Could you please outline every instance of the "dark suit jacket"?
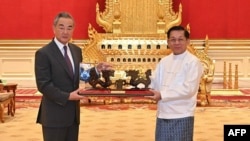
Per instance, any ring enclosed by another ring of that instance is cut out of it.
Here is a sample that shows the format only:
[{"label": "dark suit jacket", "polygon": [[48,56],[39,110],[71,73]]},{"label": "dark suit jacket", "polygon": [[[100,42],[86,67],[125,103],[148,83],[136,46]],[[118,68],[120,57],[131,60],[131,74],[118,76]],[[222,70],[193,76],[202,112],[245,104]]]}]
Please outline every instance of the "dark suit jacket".
[{"label": "dark suit jacket", "polygon": [[37,123],[41,123],[43,126],[50,127],[63,127],[71,125],[75,121],[80,125],[80,101],[70,101],[68,100],[70,92],[74,91],[74,90],[78,89],[79,85],[79,67],[82,60],[82,53],[81,48],[73,44],[69,44],[70,51],[71,51],[74,63],[75,70],[74,79],[71,78],[67,66],[66,62],[61,52],[53,40],[50,43],[36,51],[35,56],[35,73],[37,86],[39,91],[43,94],[39,110],[37,119]]}]

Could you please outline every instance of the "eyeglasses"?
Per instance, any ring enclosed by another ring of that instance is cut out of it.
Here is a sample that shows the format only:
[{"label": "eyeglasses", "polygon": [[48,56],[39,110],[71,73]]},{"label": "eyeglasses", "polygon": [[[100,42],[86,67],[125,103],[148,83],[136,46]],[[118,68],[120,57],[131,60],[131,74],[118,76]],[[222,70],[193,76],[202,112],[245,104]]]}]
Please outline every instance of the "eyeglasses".
[{"label": "eyeglasses", "polygon": [[177,42],[178,40],[178,43],[182,43],[181,44],[185,42],[187,40],[183,38],[175,39],[176,38],[172,38],[167,41],[172,44]]}]

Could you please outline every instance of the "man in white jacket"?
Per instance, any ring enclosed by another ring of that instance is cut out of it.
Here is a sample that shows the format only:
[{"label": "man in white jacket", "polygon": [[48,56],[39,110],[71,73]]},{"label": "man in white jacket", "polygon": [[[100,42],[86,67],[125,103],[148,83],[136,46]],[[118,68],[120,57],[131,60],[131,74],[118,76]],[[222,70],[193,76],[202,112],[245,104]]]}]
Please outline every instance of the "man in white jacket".
[{"label": "man in white jacket", "polygon": [[156,126],[155,137],[155,141],[193,141],[194,115],[196,106],[198,89],[200,80],[203,72],[203,68],[201,63],[199,59],[188,51],[187,47],[190,41],[189,37],[189,33],[186,29],[181,26],[173,26],[167,33],[167,37],[168,47],[172,50],[171,54],[161,59],[157,66],[151,79],[151,84],[150,86],[154,95],[149,97],[157,101],[158,106],[157,113]]}]

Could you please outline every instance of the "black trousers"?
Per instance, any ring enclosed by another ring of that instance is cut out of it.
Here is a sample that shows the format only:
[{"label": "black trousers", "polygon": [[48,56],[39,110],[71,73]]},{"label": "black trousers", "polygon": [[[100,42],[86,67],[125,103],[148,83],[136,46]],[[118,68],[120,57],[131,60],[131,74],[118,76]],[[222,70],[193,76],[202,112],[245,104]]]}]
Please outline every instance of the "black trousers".
[{"label": "black trousers", "polygon": [[80,126],[76,123],[74,123],[74,124],[68,127],[47,127],[43,126],[42,128],[44,141],[78,141],[79,127]]}]

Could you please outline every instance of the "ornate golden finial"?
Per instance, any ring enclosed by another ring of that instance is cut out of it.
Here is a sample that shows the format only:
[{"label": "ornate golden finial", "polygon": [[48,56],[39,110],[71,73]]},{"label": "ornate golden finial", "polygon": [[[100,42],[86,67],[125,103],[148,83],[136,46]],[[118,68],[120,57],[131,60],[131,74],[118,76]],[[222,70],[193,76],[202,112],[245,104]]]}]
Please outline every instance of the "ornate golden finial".
[{"label": "ornate golden finial", "polygon": [[172,5],[171,6],[170,13],[172,14],[171,19],[172,17],[172,21],[170,22],[166,20],[170,20],[168,19],[165,20],[166,24],[166,28],[165,29],[167,33],[168,29],[176,25],[180,25],[182,21],[182,5],[180,2],[179,8],[179,12],[177,13],[173,12]]},{"label": "ornate golden finial", "polygon": [[186,27],[186,30],[190,33],[191,32],[190,28],[190,24],[188,23]]},{"label": "ornate golden finial", "polygon": [[99,5],[97,2],[96,7],[96,21],[99,25],[103,27],[103,28],[107,33],[111,33],[112,31],[112,27],[111,23],[110,23],[104,19],[106,16],[107,15],[105,15],[99,11]]},{"label": "ornate golden finial", "polygon": [[115,0],[114,7],[114,20],[116,21],[120,21],[121,13],[120,8],[120,4],[118,0]]},{"label": "ornate golden finial", "polygon": [[159,19],[158,20],[159,22],[163,22],[165,14],[164,9],[164,7],[162,3],[159,3],[157,15]]},{"label": "ornate golden finial", "polygon": [[206,54],[209,48],[208,37],[208,36],[207,34],[205,40],[205,46],[204,44],[205,48],[204,46],[204,51]]}]

